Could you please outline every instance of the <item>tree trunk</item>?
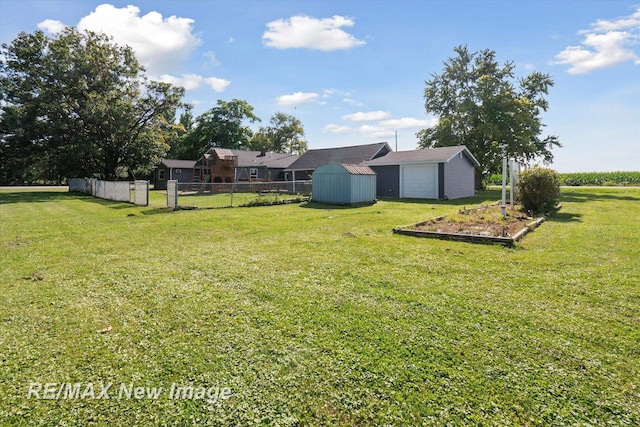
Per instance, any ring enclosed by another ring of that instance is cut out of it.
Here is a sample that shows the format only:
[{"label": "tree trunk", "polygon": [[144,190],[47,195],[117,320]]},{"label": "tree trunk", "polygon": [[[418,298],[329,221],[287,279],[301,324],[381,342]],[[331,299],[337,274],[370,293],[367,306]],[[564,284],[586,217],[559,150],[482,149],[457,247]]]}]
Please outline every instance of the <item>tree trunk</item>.
[{"label": "tree trunk", "polygon": [[484,182],[483,178],[484,178],[483,174],[480,168],[476,168],[475,171],[475,190],[483,190],[485,189]]}]

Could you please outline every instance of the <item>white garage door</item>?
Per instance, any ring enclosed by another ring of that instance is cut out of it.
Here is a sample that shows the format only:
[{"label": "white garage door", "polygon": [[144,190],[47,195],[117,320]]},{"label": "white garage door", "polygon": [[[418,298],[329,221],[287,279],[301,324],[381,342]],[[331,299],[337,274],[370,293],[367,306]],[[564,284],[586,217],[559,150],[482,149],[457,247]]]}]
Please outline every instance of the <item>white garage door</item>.
[{"label": "white garage door", "polygon": [[400,197],[405,198],[425,198],[438,199],[438,168],[437,164],[423,164],[421,165],[407,165],[401,166],[400,171],[401,176],[400,179],[401,192]]}]

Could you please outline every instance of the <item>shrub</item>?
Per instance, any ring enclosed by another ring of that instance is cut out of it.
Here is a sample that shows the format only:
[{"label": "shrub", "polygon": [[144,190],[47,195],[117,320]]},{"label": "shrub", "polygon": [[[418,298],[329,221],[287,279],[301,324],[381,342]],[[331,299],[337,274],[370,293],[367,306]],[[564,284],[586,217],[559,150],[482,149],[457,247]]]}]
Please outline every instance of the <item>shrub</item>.
[{"label": "shrub", "polygon": [[560,193],[560,180],[559,175],[556,171],[549,169],[536,167],[521,173],[518,187],[520,200],[525,210],[537,213],[543,213],[551,211],[556,205],[559,199]]}]

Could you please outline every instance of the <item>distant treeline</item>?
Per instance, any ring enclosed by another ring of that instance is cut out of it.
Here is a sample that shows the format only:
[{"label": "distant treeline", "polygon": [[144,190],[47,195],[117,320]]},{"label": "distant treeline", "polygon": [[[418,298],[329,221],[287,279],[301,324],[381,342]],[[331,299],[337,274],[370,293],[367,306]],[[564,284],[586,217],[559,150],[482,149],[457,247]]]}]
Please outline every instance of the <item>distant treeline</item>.
[{"label": "distant treeline", "polygon": [[[640,172],[579,172],[577,173],[560,173],[560,181],[561,185],[570,186],[640,186]],[[487,185],[502,185],[502,174],[492,174],[487,180]]]}]

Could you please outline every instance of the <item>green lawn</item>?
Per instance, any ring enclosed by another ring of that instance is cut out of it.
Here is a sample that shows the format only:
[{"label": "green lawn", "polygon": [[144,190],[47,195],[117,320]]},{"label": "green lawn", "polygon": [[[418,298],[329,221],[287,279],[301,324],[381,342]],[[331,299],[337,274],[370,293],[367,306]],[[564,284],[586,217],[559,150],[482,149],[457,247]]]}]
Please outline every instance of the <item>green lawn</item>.
[{"label": "green lawn", "polygon": [[[161,207],[139,207],[57,192],[0,192],[0,425],[423,425],[639,425],[640,413],[640,189],[563,190],[562,210],[512,249],[392,235],[392,228],[498,199],[500,191],[487,191],[470,200],[416,203],[384,200],[368,208],[336,208],[315,204],[169,212]],[[93,383],[99,393],[99,383],[113,383],[109,399],[26,399],[33,383]],[[171,385],[232,389],[231,399],[214,402],[193,398],[169,399]],[[129,399],[116,395],[121,385],[164,388],[158,398]]]}]

